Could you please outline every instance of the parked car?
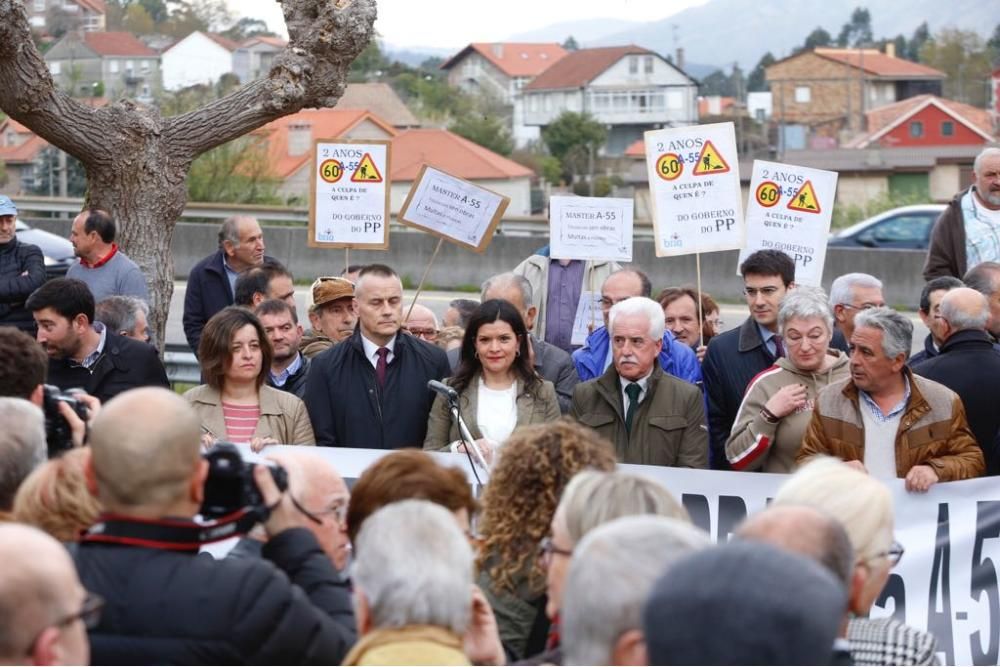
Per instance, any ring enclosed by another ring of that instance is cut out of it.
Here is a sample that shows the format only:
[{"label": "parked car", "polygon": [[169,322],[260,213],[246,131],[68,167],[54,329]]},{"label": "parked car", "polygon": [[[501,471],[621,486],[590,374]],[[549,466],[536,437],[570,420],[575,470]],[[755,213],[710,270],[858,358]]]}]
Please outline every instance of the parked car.
[{"label": "parked car", "polygon": [[928,249],[933,224],[945,208],[945,204],[925,204],[898,207],[871,217],[836,233],[829,239],[828,247],[836,247],[911,249]]},{"label": "parked car", "polygon": [[67,239],[40,229],[34,229],[19,219],[16,222],[16,236],[23,242],[38,246],[43,253],[47,279],[64,276],[75,259],[73,246]]}]

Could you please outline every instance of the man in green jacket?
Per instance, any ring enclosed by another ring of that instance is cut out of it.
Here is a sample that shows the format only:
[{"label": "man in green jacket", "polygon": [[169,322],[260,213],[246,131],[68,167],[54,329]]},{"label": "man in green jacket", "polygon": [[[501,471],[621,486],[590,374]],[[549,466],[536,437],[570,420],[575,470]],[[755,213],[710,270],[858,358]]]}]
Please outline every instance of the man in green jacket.
[{"label": "man in green jacket", "polygon": [[578,385],[574,392],[570,415],[579,422],[592,428],[615,445],[617,458],[621,463],[697,468],[708,468],[708,439],[701,392],[696,386],[664,373],[657,360],[662,344],[664,321],[662,308],[656,302],[644,297],[633,297],[614,305],[609,314],[613,363],[601,377]]}]

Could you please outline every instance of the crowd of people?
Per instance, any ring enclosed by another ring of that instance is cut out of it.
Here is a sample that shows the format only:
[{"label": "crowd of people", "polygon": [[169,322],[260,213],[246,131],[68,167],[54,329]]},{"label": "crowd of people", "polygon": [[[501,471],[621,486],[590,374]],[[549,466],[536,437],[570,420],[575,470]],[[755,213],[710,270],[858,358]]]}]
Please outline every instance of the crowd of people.
[{"label": "crowd of people", "polygon": [[[751,253],[739,267],[749,316],[725,331],[715,299],[684,284],[657,293],[641,267],[551,258],[544,248],[507,273],[486,277],[478,299],[455,299],[441,318],[425,304],[405,304],[402,282],[392,267],[374,263],[314,279],[300,319],[292,272],[266,253],[265,235],[255,219],[238,215],[221,224],[217,250],[193,267],[185,291],[183,330],[199,361],[203,385],[173,393],[149,328],[146,284],[116,245],[116,222],[105,211],[85,210],[73,222],[71,239],[79,259],[65,277],[46,280],[40,252],[14,237],[15,203],[0,196],[0,552],[0,661],[43,664],[275,663],[408,664],[931,664],[938,658],[934,636],[895,620],[866,618],[905,547],[894,540],[892,499],[884,480],[901,478],[909,492],[924,493],[937,483],[998,474],[1000,417],[992,398],[1000,373],[1000,248],[985,243],[983,227],[1000,221],[1000,150],[988,149],[975,161],[975,184],[940,221],[917,310],[931,333],[914,356],[911,320],[885,305],[880,278],[856,272],[837,277],[829,291],[796,284],[794,260],[776,249]],[[668,487],[617,468],[622,464],[791,474],[769,508],[749,517],[724,544],[714,545]],[[315,448],[280,449],[275,444],[386,450],[352,484]],[[600,288],[600,315],[581,346],[572,344],[578,303],[590,285]],[[245,443],[271,464],[233,462],[226,443]],[[224,490],[240,502],[215,523],[204,521]],[[490,473],[477,498],[468,478],[479,466]],[[458,452],[470,466],[452,467],[435,452]],[[238,535],[227,550],[205,552],[205,543]]]}]

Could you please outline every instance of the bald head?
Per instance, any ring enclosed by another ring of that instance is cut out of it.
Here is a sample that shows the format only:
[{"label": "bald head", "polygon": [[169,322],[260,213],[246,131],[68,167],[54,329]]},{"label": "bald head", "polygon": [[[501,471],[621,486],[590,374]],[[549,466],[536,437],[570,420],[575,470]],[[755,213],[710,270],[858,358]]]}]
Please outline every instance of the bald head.
[{"label": "bald head", "polygon": [[750,517],[738,528],[736,535],[742,540],[768,543],[781,549],[809,557],[824,566],[845,586],[849,586],[854,567],[854,556],[852,547],[846,532],[839,522],[816,509],[805,506],[784,505],[770,507]]},{"label": "bald head", "polygon": [[330,463],[318,454],[287,449],[280,449],[267,456],[284,466],[288,473],[290,490],[299,503],[322,520],[319,524],[310,521],[306,526],[314,533],[321,547],[338,569],[342,570],[347,564],[350,546],[345,523],[337,519],[338,510],[345,513],[350,497],[349,489],[342,477]]},{"label": "bald head", "polygon": [[437,317],[431,309],[421,304],[414,304],[406,322],[407,327],[418,326],[422,328],[437,328]]},{"label": "bald head", "polygon": [[105,405],[93,422],[90,438],[92,453],[92,467],[98,484],[98,497],[108,511],[128,511],[135,508],[169,505],[181,499],[188,488],[193,474],[200,467],[200,425],[192,409],[183,398],[166,389],[147,387],[124,392]]},{"label": "bald head", "polygon": [[0,560],[4,565],[4,574],[0,579],[0,661],[9,664],[23,664],[39,659],[59,659],[35,664],[88,664],[89,656],[85,631],[74,625],[65,627],[65,637],[59,637],[60,632],[42,633],[57,620],[75,613],[82,603],[85,593],[78,579],[74,565],[66,549],[52,537],[35,528],[19,524],[0,524]]},{"label": "bald head", "polygon": [[945,335],[945,339],[958,331],[970,330],[985,331],[990,317],[990,307],[987,297],[975,290],[967,287],[960,287],[948,291],[941,300],[940,307],[940,316],[948,325]]}]

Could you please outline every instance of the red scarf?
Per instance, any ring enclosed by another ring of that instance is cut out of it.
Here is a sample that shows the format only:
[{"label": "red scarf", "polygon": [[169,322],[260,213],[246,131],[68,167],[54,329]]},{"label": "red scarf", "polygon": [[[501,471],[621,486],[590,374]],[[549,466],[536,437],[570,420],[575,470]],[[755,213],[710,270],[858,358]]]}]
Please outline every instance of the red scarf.
[{"label": "red scarf", "polygon": [[104,265],[114,257],[118,250],[117,244],[112,244],[111,250],[106,256],[92,264],[82,257],[80,260],[81,265],[87,268],[97,268]]}]

